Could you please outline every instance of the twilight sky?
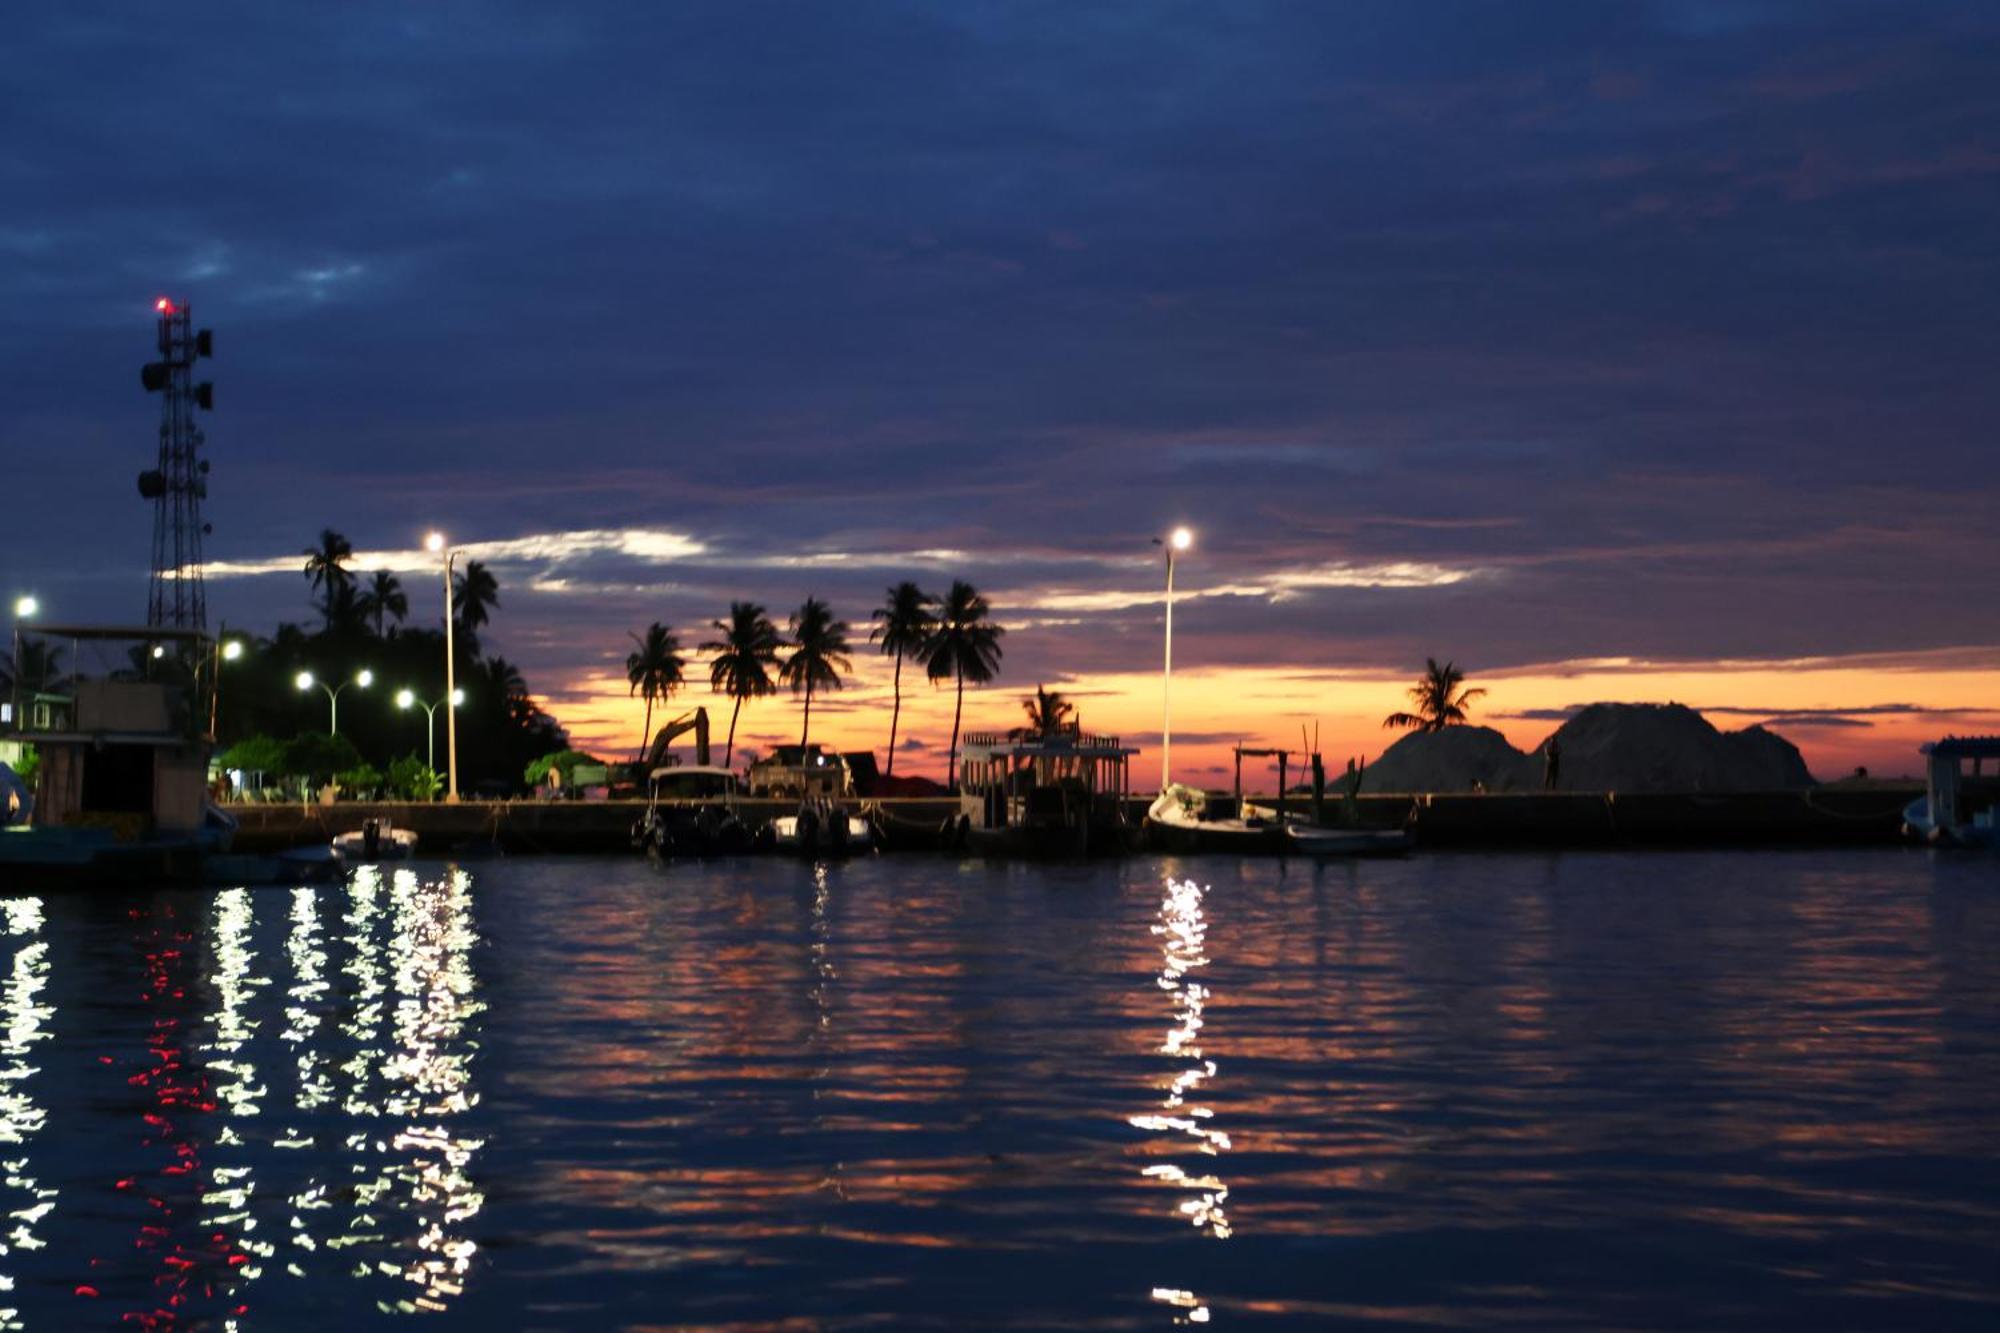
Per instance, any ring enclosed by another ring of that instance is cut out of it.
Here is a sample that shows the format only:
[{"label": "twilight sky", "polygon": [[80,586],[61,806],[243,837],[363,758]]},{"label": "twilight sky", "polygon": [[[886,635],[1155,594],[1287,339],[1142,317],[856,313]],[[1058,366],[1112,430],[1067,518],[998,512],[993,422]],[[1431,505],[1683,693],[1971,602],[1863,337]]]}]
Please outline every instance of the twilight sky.
[{"label": "twilight sky", "polygon": [[[1755,0],[1545,3],[731,4],[207,5],[146,17],[125,5],[61,4],[14,15],[0,90],[0,357],[11,372],[0,454],[9,481],[0,591],[32,590],[62,619],[141,619],[151,517],[132,480],[153,454],[158,404],[138,388],[157,295],[183,297],[216,333],[211,614],[246,627],[309,617],[298,551],[325,525],[408,577],[415,620],[439,614],[416,542],[437,525],[493,564],[504,588],[492,638],[582,739],[610,749],[638,738],[621,673],[627,631],[664,619],[691,645],[734,596],[786,611],[816,593],[858,627],[895,578],[979,584],[1010,628],[1001,685],[968,698],[967,723],[1004,723],[1038,680],[1081,697],[1085,723],[1157,748],[1161,570],[1150,537],[1182,521],[1197,529],[1176,614],[1176,759],[1213,772],[1235,736],[1280,740],[1317,720],[1330,753],[1376,753],[1404,681],[1428,654],[1454,658],[1490,689],[1484,716],[1527,746],[1568,706],[1603,698],[1687,701],[1726,727],[1774,718],[1824,776],[1856,763],[1913,772],[1917,738],[1999,725],[2000,485],[1990,443],[2000,412],[2000,9],[1990,4]],[[825,718],[830,740],[881,747],[887,669],[872,661]],[[917,684],[906,767],[941,770],[951,701]],[[745,714],[754,745],[796,734],[797,708],[771,700]]]}]

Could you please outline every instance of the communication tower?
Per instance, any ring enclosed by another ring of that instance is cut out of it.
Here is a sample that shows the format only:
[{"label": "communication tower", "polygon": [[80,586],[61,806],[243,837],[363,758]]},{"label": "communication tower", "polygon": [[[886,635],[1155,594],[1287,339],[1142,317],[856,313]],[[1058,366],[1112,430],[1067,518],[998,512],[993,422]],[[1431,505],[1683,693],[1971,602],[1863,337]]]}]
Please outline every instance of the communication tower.
[{"label": "communication tower", "polygon": [[163,297],[156,302],[158,360],[146,364],[140,373],[145,391],[163,394],[157,466],[138,475],[139,493],[154,504],[153,544],[147,625],[198,630],[206,629],[201,540],[213,530],[201,518],[201,501],[206,498],[209,463],[198,455],[205,438],[195,421],[195,410],[213,410],[213,384],[192,379],[195,360],[212,356],[212,331],[192,329],[189,305]]}]

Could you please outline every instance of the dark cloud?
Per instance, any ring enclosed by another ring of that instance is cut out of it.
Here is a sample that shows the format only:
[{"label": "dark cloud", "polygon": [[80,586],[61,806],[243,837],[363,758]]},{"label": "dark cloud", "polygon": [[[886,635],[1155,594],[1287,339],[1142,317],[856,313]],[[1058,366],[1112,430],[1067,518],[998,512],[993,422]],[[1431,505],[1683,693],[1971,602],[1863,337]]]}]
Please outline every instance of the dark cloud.
[{"label": "dark cloud", "polygon": [[[493,638],[539,678],[581,667],[636,623],[706,624],[735,596],[786,609],[817,592],[859,625],[892,577],[974,578],[1011,620],[1009,680],[1145,668],[1157,649],[1159,606],[1144,596],[1078,609],[1073,596],[1152,592],[1151,536],[1180,521],[1201,533],[1179,576],[1191,599],[1176,627],[1177,661],[1304,667],[1408,665],[1433,652],[1492,670],[1581,657],[1759,658],[1963,647],[1995,618],[1990,581],[1955,576],[2000,564],[1989,434],[2000,405],[1996,352],[2000,17],[1989,6],[1769,3],[1318,5],[541,7],[497,0],[435,8],[207,6],[162,29],[114,5],[54,5],[12,19],[0,149],[0,355],[13,372],[0,459],[37,497],[11,509],[5,574],[81,618],[135,613],[149,525],[130,478],[151,458],[155,408],[135,386],[156,292],[183,293],[218,331],[211,553],[246,562],[286,554],[330,524],[367,549],[404,548],[431,525],[480,540],[590,529],[667,528],[707,543],[707,558],[663,563],[603,549],[496,563],[509,587]],[[239,624],[304,614],[302,579],[274,576],[218,584],[216,609]],[[1298,571],[1399,563],[1469,571],[1461,582],[1372,587],[1297,580]]]}]

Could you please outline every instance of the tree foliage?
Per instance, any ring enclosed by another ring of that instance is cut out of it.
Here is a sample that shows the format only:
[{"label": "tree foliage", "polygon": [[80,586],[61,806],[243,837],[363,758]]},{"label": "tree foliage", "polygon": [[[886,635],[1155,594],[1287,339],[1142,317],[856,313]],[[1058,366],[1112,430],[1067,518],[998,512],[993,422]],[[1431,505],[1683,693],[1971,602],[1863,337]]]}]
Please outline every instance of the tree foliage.
[{"label": "tree foliage", "polygon": [[1408,692],[1416,707],[1416,712],[1401,711],[1388,715],[1383,724],[1385,728],[1433,732],[1466,723],[1470,703],[1486,694],[1484,689],[1460,690],[1466,674],[1449,661],[1441,665],[1433,658],[1427,658],[1425,672]]}]

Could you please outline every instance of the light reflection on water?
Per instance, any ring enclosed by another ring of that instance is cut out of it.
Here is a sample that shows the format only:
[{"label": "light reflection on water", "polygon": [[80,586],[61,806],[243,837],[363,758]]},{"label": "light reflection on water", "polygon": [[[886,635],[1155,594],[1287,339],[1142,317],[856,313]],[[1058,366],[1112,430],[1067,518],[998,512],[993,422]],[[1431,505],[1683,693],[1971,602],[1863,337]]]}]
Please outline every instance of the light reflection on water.
[{"label": "light reflection on water", "polygon": [[562,860],[364,870],[342,887],[0,899],[0,1327],[345,1328],[414,1315],[470,1327],[862,1325],[1147,1327],[1165,1324],[1989,1327],[1999,1321],[2000,881],[1990,861],[1816,853],[1779,856],[1424,857],[1378,867],[1146,862],[1053,870],[890,859],[817,867],[765,860],[655,870],[635,861]]}]

